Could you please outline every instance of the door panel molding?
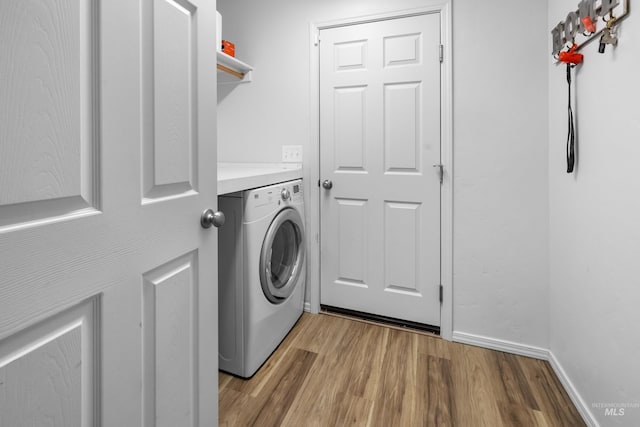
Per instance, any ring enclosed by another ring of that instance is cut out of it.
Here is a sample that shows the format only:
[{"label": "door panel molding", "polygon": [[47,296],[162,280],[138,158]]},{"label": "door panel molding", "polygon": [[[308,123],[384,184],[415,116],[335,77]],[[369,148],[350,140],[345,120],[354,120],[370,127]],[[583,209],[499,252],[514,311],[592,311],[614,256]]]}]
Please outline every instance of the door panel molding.
[{"label": "door panel molding", "polygon": [[[368,87],[364,85],[359,86],[339,87],[334,90],[334,107],[335,115],[329,119],[334,121],[334,127],[336,131],[333,161],[334,163],[334,170],[366,173],[366,163],[365,148],[366,142],[364,122],[367,91]],[[348,150],[347,145],[342,143],[344,141],[359,141],[359,150]],[[347,112],[351,112],[351,120],[346,120]],[[354,114],[359,114],[359,117],[355,118]]]},{"label": "door panel molding", "polygon": [[[338,243],[338,256],[339,260],[338,274],[335,283],[353,286],[368,287],[367,282],[368,273],[366,260],[358,257],[366,248],[368,244],[368,238],[364,224],[366,224],[366,208],[368,200],[345,199],[337,198],[335,200],[338,205],[336,210],[338,217],[338,236],[334,236]],[[348,227],[354,223],[359,223],[360,227]]]},{"label": "door panel molding", "polygon": [[[0,48],[7,53],[0,61],[0,111],[5,113],[6,125],[0,126],[0,140],[8,141],[0,158],[0,185],[4,190],[0,196],[0,231],[12,231],[33,226],[40,226],[97,212],[100,208],[100,127],[99,6],[97,0],[65,2],[59,0],[25,2],[13,0],[2,3],[0,7]],[[63,49],[67,55],[59,54]]]},{"label": "door panel molding", "polygon": [[[420,239],[421,215],[422,203],[384,201],[384,217],[383,221],[385,246],[384,257],[384,290],[390,292],[404,292],[422,296],[423,272],[423,262],[419,259],[422,252]],[[402,256],[401,248],[406,245],[415,247],[414,256],[408,258]]]},{"label": "door panel molding", "polygon": [[440,35],[443,48],[443,59],[441,67],[440,96],[441,106],[440,128],[441,132],[441,161],[444,167],[444,173],[441,191],[441,277],[443,288],[443,298],[440,323],[441,335],[444,339],[451,340],[453,331],[453,154],[453,103],[452,80],[452,6],[450,0],[446,0],[427,7],[323,22],[311,23],[309,29],[310,39],[310,91],[311,133],[310,148],[306,153],[305,163],[309,165],[305,170],[305,184],[307,188],[309,212],[309,265],[309,288],[307,309],[315,313],[320,312],[320,248],[319,244],[320,222],[320,199],[324,190],[315,184],[320,178],[320,159],[319,155],[320,143],[319,102],[320,98],[319,87],[319,57],[320,31],[324,29],[434,13],[440,13]]},{"label": "door panel molding", "polygon": [[[388,83],[383,86],[383,94],[384,133],[383,137],[385,173],[407,173],[420,174],[423,170],[419,156],[422,134],[420,117],[422,113],[421,96],[422,86],[421,82],[403,82],[401,83]],[[413,114],[407,114],[411,107]],[[396,141],[395,145],[391,145],[390,141]]]},{"label": "door panel molding", "polygon": [[196,340],[192,332],[198,329],[197,303],[198,277],[198,252],[194,251],[155,268],[142,276],[143,310],[143,399],[144,409],[143,418],[145,426],[154,426],[160,419],[164,425],[174,425],[195,426],[198,411],[196,399],[198,382]]},{"label": "door panel molding", "polygon": [[153,48],[143,52],[143,112],[145,119],[142,138],[143,204],[152,203],[195,194],[198,190],[198,146],[197,119],[198,115],[197,94],[198,88],[197,65],[198,59],[197,36],[197,8],[187,1],[153,0],[144,3],[143,34],[151,41]]},{"label": "door panel molding", "polygon": [[383,55],[385,68],[419,63],[421,59],[420,56],[420,43],[422,43],[422,38],[420,34],[411,33],[387,37],[383,37],[384,49],[384,53]]},{"label": "door panel molding", "polygon": [[101,332],[99,317],[101,301],[99,296],[94,296],[71,308],[65,309],[17,332],[0,341],[0,393],[3,397],[0,401],[0,412],[6,425],[41,424],[68,425],[100,425],[101,380],[100,348]]}]

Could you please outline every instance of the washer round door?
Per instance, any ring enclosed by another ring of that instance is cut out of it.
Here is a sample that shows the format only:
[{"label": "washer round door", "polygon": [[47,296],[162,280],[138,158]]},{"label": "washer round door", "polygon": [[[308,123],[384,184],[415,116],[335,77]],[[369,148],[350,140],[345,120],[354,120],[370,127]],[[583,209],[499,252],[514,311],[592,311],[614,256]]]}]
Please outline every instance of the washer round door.
[{"label": "washer round door", "polygon": [[304,256],[303,221],[297,210],[290,208],[286,208],[279,212],[274,219],[268,229],[262,246],[260,260],[260,278],[263,291],[267,299],[271,302],[277,304],[281,303],[292,294],[302,271],[304,263]]}]

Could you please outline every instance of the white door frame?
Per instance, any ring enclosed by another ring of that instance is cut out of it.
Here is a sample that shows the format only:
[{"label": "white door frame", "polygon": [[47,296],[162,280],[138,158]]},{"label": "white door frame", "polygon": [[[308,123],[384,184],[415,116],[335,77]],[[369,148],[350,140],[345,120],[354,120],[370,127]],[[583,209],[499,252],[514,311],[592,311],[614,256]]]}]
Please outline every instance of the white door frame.
[{"label": "white door frame", "polygon": [[311,137],[308,150],[306,150],[304,175],[308,197],[308,254],[308,275],[307,280],[309,303],[305,308],[313,313],[318,313],[320,309],[320,249],[319,245],[320,225],[320,189],[317,184],[320,178],[319,99],[319,38],[321,30],[330,28],[433,13],[441,13],[441,38],[443,46],[443,59],[441,80],[441,160],[444,167],[444,177],[441,193],[441,279],[443,287],[443,302],[441,308],[441,337],[447,340],[452,340],[453,324],[453,146],[452,33],[451,0],[445,0],[422,8],[310,24],[310,117]]}]

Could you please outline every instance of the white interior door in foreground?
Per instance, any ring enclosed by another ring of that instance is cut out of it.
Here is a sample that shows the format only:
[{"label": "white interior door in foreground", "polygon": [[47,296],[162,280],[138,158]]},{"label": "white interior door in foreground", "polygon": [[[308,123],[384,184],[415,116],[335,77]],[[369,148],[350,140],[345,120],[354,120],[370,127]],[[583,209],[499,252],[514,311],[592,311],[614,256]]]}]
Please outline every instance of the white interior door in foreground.
[{"label": "white interior door in foreground", "polygon": [[440,164],[440,87],[440,14],[434,13],[322,30],[320,34],[320,175],[326,186],[321,192],[321,304],[435,326],[440,326],[440,186],[439,169],[432,166]]},{"label": "white interior door in foreground", "polygon": [[0,251],[0,426],[182,426],[215,425],[217,418],[217,300],[216,231],[200,228],[200,213],[206,208],[216,208],[216,115],[215,2],[200,0],[1,0],[0,5]]}]

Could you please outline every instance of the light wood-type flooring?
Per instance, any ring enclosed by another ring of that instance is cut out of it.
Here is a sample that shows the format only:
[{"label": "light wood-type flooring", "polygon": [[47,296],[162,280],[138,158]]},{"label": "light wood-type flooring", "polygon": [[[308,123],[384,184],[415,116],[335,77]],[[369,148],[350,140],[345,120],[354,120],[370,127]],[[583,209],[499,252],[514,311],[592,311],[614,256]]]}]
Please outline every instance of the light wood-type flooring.
[{"label": "light wood-type flooring", "polygon": [[325,314],[314,315],[305,313],[289,335],[260,370],[248,381],[219,372],[219,410],[221,426],[397,426],[491,426],[581,426],[585,425],[548,363],[543,361],[446,341],[437,337]]}]

